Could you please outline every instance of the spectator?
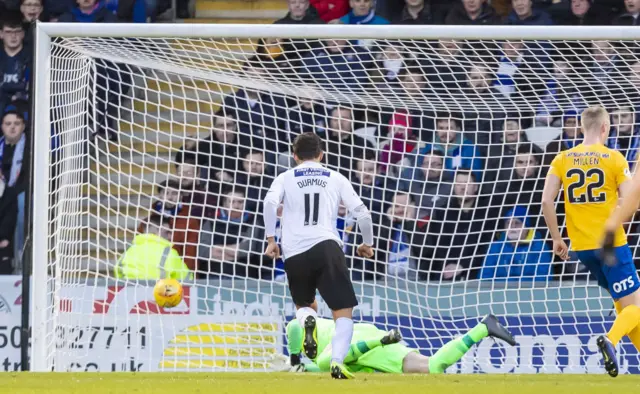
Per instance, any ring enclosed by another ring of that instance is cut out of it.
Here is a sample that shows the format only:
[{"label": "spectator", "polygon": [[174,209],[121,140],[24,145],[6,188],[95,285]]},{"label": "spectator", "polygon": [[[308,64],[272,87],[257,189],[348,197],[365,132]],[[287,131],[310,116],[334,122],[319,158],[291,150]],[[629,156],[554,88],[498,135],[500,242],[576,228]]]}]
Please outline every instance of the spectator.
[{"label": "spectator", "polygon": [[[325,24],[324,20],[320,18],[318,12],[314,6],[310,6],[310,0],[287,0],[289,12],[282,18],[275,21],[274,24],[295,24],[299,25],[308,24]],[[321,45],[318,41],[310,40],[302,40],[282,39],[282,44],[283,54],[289,55],[296,54],[298,59],[308,55],[311,50],[318,49]],[[339,15],[344,15],[344,13]]]},{"label": "spectator", "polygon": [[45,12],[49,17],[50,22],[57,22],[59,17],[63,14],[67,12],[76,6],[76,0],[45,0],[44,7]]},{"label": "spectator", "polygon": [[382,89],[387,88],[391,90],[398,88],[398,80],[400,72],[404,66],[405,61],[403,52],[401,50],[402,47],[396,43],[387,42],[381,43],[376,51],[376,65],[371,71],[370,76]]},{"label": "spectator", "polygon": [[337,106],[332,109],[329,113],[327,140],[327,147],[325,155],[328,166],[340,172],[348,178],[351,178],[352,165],[353,161],[366,157],[367,150],[374,148],[369,142],[361,137],[357,136],[353,133],[353,110],[347,107]]},{"label": "spectator", "polygon": [[[540,207],[539,203],[542,197],[542,193],[546,171],[541,165],[541,158],[532,153],[530,145],[521,145],[518,149],[514,161],[514,168],[504,168],[498,176],[498,180],[491,193],[492,199],[491,205],[494,207],[499,207],[503,212],[517,205],[521,205],[529,207],[529,215],[539,220]],[[538,222],[533,225],[538,228]]]},{"label": "spectator", "polygon": [[[285,130],[284,119],[286,115],[278,112],[288,107],[285,102],[267,93],[252,89],[241,89],[229,95],[224,100],[224,109],[233,109],[237,117],[239,136],[239,144],[256,149],[264,149],[273,154],[267,158],[269,162],[274,162],[276,153],[288,152],[289,148],[287,134]],[[246,62],[244,71],[252,78],[262,78],[262,70],[254,67],[255,63]]]},{"label": "spectator", "polygon": [[[246,210],[246,191],[240,187],[224,190],[215,220],[205,226],[203,245],[213,245],[210,249],[210,266],[208,272],[219,275],[239,277],[243,277],[248,274],[254,278],[260,275],[252,271],[247,272],[247,263],[254,261],[261,261],[263,234],[258,234],[254,215]],[[212,238],[209,243],[209,239],[212,229]]]},{"label": "spectator", "polygon": [[553,25],[553,22],[549,14],[541,10],[533,8],[532,0],[512,0],[513,11],[508,16],[505,22],[508,25]]},{"label": "spectator", "polygon": [[[157,185],[157,193],[156,198],[152,206],[152,211],[169,219],[170,227],[172,231],[172,235],[170,241],[183,259],[188,268],[194,272],[197,268],[197,250],[199,235],[201,224],[200,220],[191,214],[191,206],[182,203],[182,195],[180,182],[172,179],[164,181]],[[145,230],[142,223],[138,228],[138,233],[144,233]]]},{"label": "spectator", "polygon": [[449,12],[445,19],[445,24],[456,25],[495,25],[500,23],[500,18],[492,7],[484,0],[461,0],[461,2],[453,7]]},{"label": "spectator", "polygon": [[638,157],[638,151],[640,147],[640,125],[636,124],[635,117],[635,113],[631,104],[624,104],[620,103],[612,114],[611,129],[609,138],[607,142],[608,147],[616,150],[624,155],[628,162],[632,172],[634,172]]},{"label": "spectator", "polygon": [[575,82],[576,76],[575,69],[571,67],[572,57],[567,58],[558,54],[553,62],[553,72],[549,79],[545,82],[546,86],[544,92],[540,96],[540,104],[537,108],[536,113],[536,125],[541,126],[551,126],[553,122],[553,118],[559,114],[569,112],[578,113],[588,106],[587,105]]},{"label": "spectator", "polygon": [[[426,130],[432,130],[434,126],[433,118],[425,115],[423,111],[418,108],[424,107],[425,91],[427,84],[426,76],[422,67],[415,61],[412,60],[405,63],[399,74],[399,91],[395,93],[407,102],[407,106],[411,108],[409,112],[411,119],[410,121],[420,141],[428,141],[430,137],[426,134]],[[394,113],[394,109],[383,111],[390,115]],[[391,119],[382,119],[382,123],[390,122]]]},{"label": "spectator", "polygon": [[2,27],[3,45],[3,49],[0,53],[0,114],[4,112],[7,106],[12,103],[18,101],[24,101],[28,99],[28,87],[30,71],[29,69],[30,55],[28,51],[24,46],[24,41],[25,33],[20,18],[14,17],[4,19],[1,23]]},{"label": "spectator", "polygon": [[197,163],[206,173],[203,178],[212,182],[209,186],[209,189],[214,192],[218,192],[221,184],[228,183],[233,181],[235,172],[238,168],[237,157],[240,145],[251,146],[249,142],[241,139],[237,130],[237,123],[235,118],[235,114],[230,111],[221,110],[214,117],[214,121],[212,133],[208,138],[199,141],[197,136],[189,138],[183,149],[190,150],[195,149],[197,156]]},{"label": "spectator", "polygon": [[292,143],[297,135],[307,132],[312,132],[324,137],[326,131],[327,115],[327,111],[325,107],[308,99],[300,98],[298,105],[290,109],[287,118],[288,119],[289,143]]},{"label": "spectator", "polygon": [[582,143],[582,137],[579,126],[579,115],[574,111],[568,111],[562,118],[562,133],[556,138],[548,143],[545,150],[544,164],[546,166],[550,165],[552,161],[558,153],[570,149],[579,144]]},{"label": "spectator", "polygon": [[155,22],[157,16],[171,7],[171,0],[106,0],[106,7],[116,14],[119,20],[126,22],[140,23]]},{"label": "spectator", "polygon": [[215,214],[215,208],[217,205],[217,200],[214,194],[206,191],[206,184],[201,177],[197,163],[197,153],[189,151],[180,151],[176,156],[174,164],[177,176],[180,182],[181,189],[182,203],[190,207],[190,215],[198,219],[209,218],[213,218]]},{"label": "spectator", "polygon": [[27,23],[31,23],[38,20],[42,21],[43,11],[43,7],[42,0],[20,0],[20,11],[23,17],[23,21]]},{"label": "spectator", "polygon": [[430,81],[430,86],[433,90],[432,95],[437,98],[455,93],[460,89],[462,80],[465,75],[465,71],[460,59],[462,55],[462,50],[463,42],[454,40],[440,39],[438,43],[438,48],[434,57],[428,57],[425,62],[429,63],[427,70],[428,77]]},{"label": "spectator", "polygon": [[[444,115],[439,115],[436,120],[436,135],[433,143],[416,147],[413,153],[414,171],[422,166],[424,152],[437,150],[445,153],[444,169],[453,171],[459,168],[471,169],[474,173],[475,179],[481,179],[484,166],[482,156],[478,148],[464,138],[461,133],[459,121]],[[414,177],[409,173],[409,179]]]},{"label": "spectator", "polygon": [[494,130],[498,129],[500,125],[495,125],[496,121],[494,121],[502,116],[497,110],[501,105],[498,98],[499,93],[493,85],[495,77],[488,66],[481,64],[486,61],[482,59],[475,60],[473,59],[468,62],[473,65],[466,68],[466,81],[461,81],[463,97],[459,99],[466,107],[463,118],[463,130],[469,133],[465,135],[480,148],[483,155],[487,155]]},{"label": "spectator", "polygon": [[136,235],[131,245],[119,260],[114,270],[114,278],[128,280],[155,280],[163,278],[173,278],[181,281],[190,277],[190,272],[171,242],[171,231],[170,219],[158,214],[152,214],[146,223],[141,223],[140,234]]},{"label": "spectator", "polygon": [[537,73],[541,66],[532,52],[525,47],[523,41],[505,41],[502,45],[501,52],[496,73],[496,79],[494,82],[496,89],[502,93],[504,97],[508,98],[516,92],[525,99],[531,99],[537,94],[544,91],[545,87],[544,83]]},{"label": "spectator", "polygon": [[398,191],[394,196],[386,211],[381,223],[378,235],[378,259],[385,264],[387,276],[394,276],[410,280],[415,280],[419,277],[417,272],[423,252],[422,247],[425,242],[427,222],[419,219],[417,215],[417,209],[409,193]]},{"label": "spectator", "polygon": [[451,196],[452,183],[453,179],[453,172],[444,170],[444,153],[438,150],[430,150],[424,152],[424,158],[420,170],[415,172],[415,177],[410,180],[404,180],[403,189],[411,192],[413,199],[417,204],[420,218],[428,218],[432,216],[433,209]]},{"label": "spectator", "polygon": [[274,178],[270,167],[265,163],[264,152],[257,150],[248,150],[244,149],[239,155],[242,165],[241,169],[236,176],[236,180],[235,184],[243,187],[246,191],[246,211],[253,214],[257,214],[262,212],[262,202]]},{"label": "spectator", "polygon": [[620,64],[620,59],[613,45],[610,41],[604,41],[593,41],[591,47],[591,59],[593,59],[587,71],[586,83],[591,85],[588,93],[584,92],[586,99],[592,98],[598,100],[602,100],[608,96],[611,90],[624,88],[619,84],[622,79],[619,68]]},{"label": "spectator", "polygon": [[393,19],[393,24],[414,25],[444,24],[444,15],[440,8],[435,8],[431,1],[432,0],[405,0],[405,5],[400,15]]},{"label": "spectator", "polygon": [[530,142],[522,126],[523,118],[517,115],[513,115],[504,120],[503,131],[499,137],[494,138],[494,142],[489,149],[489,157],[486,168],[484,182],[491,182],[496,180],[501,171],[505,169],[513,168],[515,157],[520,147],[524,146],[541,161],[543,152],[540,148]]},{"label": "spectator", "polygon": [[13,254],[16,266],[20,265],[24,241],[25,227],[25,193],[29,180],[29,172],[28,168],[30,161],[28,138],[25,132],[26,125],[23,115],[15,111],[8,111],[2,115],[0,124],[2,131],[2,137],[0,137],[0,182],[5,187],[2,194],[3,206],[16,208],[16,225],[10,230],[15,233],[12,238],[13,244]]},{"label": "spectator", "polygon": [[288,8],[289,12],[282,18],[275,21],[274,24],[319,24],[326,23],[320,17],[317,10],[314,6],[310,6],[309,0],[287,0]]},{"label": "spectator", "polygon": [[528,215],[527,208],[523,206],[517,206],[508,211],[504,217],[504,230],[496,241],[492,242],[479,275],[479,279],[499,280],[503,279],[507,280],[542,281],[551,279],[551,263],[553,259],[553,254],[550,248],[532,226],[532,220]]},{"label": "spectator", "polygon": [[318,12],[321,19],[326,22],[330,22],[334,20],[338,19],[348,13],[350,9],[348,0],[310,0],[311,5],[316,8]]},{"label": "spectator", "polygon": [[380,25],[389,24],[389,21],[375,13],[374,0],[349,0],[349,5],[351,9],[346,15],[342,16],[339,20],[340,23],[354,25]]},{"label": "spectator", "polygon": [[631,25],[635,26],[639,24],[638,21],[638,17],[640,14],[640,0],[625,0],[624,5],[625,3],[626,12],[623,13],[614,18],[612,22],[613,25]]},{"label": "spectator", "polygon": [[11,275],[15,271],[12,263],[14,256],[14,236],[16,231],[17,221],[17,200],[9,195],[4,193],[6,186],[4,180],[0,180],[0,275]]},{"label": "spectator", "polygon": [[191,12],[190,14],[189,6],[190,0],[176,0],[176,14],[177,18],[182,19],[186,19],[191,17]]},{"label": "spectator", "polygon": [[302,60],[306,68],[305,72],[307,77],[326,88],[328,88],[338,91],[349,91],[360,92],[368,81],[368,69],[372,68],[373,64],[373,59],[369,51],[359,45],[349,45],[346,40],[328,40],[324,48],[318,49]]},{"label": "spectator", "polygon": [[391,175],[399,175],[401,166],[406,154],[412,152],[415,148],[417,144],[416,137],[413,132],[410,115],[402,112],[395,112],[389,124],[387,137],[390,137],[382,149],[380,160],[380,164],[381,172]]},{"label": "spectator", "polygon": [[477,196],[480,186],[472,171],[458,170],[454,178],[453,195],[443,204],[435,207],[429,223],[428,232],[429,236],[426,242],[430,249],[427,253],[433,258],[427,258],[422,261],[421,274],[433,280],[443,280],[448,281],[473,279],[477,277],[477,270],[481,267],[486,249],[495,228],[495,220],[498,216],[497,210],[488,206],[487,201]]},{"label": "spectator", "polygon": [[380,223],[380,216],[383,211],[383,206],[390,201],[393,193],[397,189],[397,184],[392,178],[379,174],[378,166],[374,156],[370,152],[365,158],[357,159],[355,164],[356,170],[352,179],[354,189],[372,214],[372,220],[375,224]]},{"label": "spectator", "polygon": [[115,14],[107,8],[105,3],[103,1],[95,0],[76,0],[77,5],[67,12],[62,14],[58,19],[59,22],[105,23],[110,23],[117,22],[118,20]]},{"label": "spectator", "polygon": [[[604,25],[609,25],[611,20],[610,12],[604,7],[600,7],[591,0],[571,0],[551,5],[548,10],[556,24],[563,25],[583,26]],[[566,3],[570,3],[569,7],[564,6]]]},{"label": "spectator", "polygon": [[255,69],[265,70],[265,75],[277,78],[287,78],[297,72],[301,65],[301,56],[311,51],[307,48],[297,49],[291,46],[289,41],[283,40],[276,38],[262,38],[258,40],[256,51],[256,55],[246,60]]},{"label": "spectator", "polygon": [[[46,22],[47,18],[43,11],[43,0],[20,0],[20,10],[25,27],[36,21],[41,21]],[[25,48],[31,53],[33,47],[34,37],[33,39],[34,30],[30,26],[25,30],[24,43]]]}]

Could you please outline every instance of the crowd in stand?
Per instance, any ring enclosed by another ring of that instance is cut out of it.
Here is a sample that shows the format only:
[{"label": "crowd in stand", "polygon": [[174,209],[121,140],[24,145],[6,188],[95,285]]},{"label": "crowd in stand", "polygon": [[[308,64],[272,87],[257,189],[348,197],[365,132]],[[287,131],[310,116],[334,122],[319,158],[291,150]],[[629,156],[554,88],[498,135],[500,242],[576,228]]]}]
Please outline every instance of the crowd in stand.
[{"label": "crowd in stand", "polygon": [[[344,208],[340,210],[336,225],[345,246],[354,279],[372,279],[385,276],[434,281],[478,279],[534,281],[556,279],[578,267],[554,262],[540,215],[541,192],[547,165],[556,153],[580,143],[579,112],[604,94],[618,98],[621,90],[629,100],[609,100],[613,129],[608,144],[622,151],[633,166],[640,143],[640,129],[635,121],[635,94],[640,86],[640,54],[608,42],[587,43],[576,49],[554,45],[496,41],[493,48],[443,39],[435,43],[415,41],[400,48],[392,43],[378,46],[367,42],[279,40],[259,41],[255,55],[246,61],[243,72],[258,77],[296,78],[319,88],[355,94],[369,88],[423,104],[426,98],[455,97],[476,110],[459,112],[398,107],[376,108],[290,98],[244,88],[227,95],[216,115],[210,137],[188,139],[174,157],[175,175],[157,185],[150,216],[141,222],[136,239],[116,270],[119,276],[141,279],[154,273],[130,268],[138,264],[131,256],[155,243],[161,251],[169,243],[183,261],[183,269],[204,276],[245,277],[284,280],[282,261],[271,262],[262,255],[265,246],[261,202],[275,176],[293,164],[289,143],[301,132],[315,132],[327,141],[325,163],[348,177],[373,214],[377,240],[376,255],[371,261],[356,257],[352,246],[360,242],[355,224]],[[614,1],[566,0],[493,0],[407,0],[403,3],[389,0],[288,0],[289,13],[276,24],[385,24],[636,25],[640,11],[640,0]],[[4,146],[18,146],[26,115],[19,104],[20,95],[5,94],[6,79],[0,90],[10,106],[3,119]],[[107,21],[120,11],[96,0],[79,0],[75,11],[48,17],[60,20],[84,20],[83,4],[104,8]],[[557,128],[558,136],[543,147],[529,141],[531,127]],[[6,37],[23,34],[19,25],[3,25],[5,55],[18,53]],[[497,111],[501,102],[520,100],[534,111]],[[2,160],[5,183],[11,187],[12,167]],[[574,81],[580,75],[589,91],[578,90]],[[26,70],[22,94],[27,95],[28,74]],[[29,21],[24,4],[39,0],[23,0],[23,13]]]},{"label": "crowd in stand", "polygon": [[[155,212],[171,215],[175,223],[173,240],[189,269],[205,276],[248,277],[283,280],[282,261],[272,262],[262,256],[264,245],[261,201],[276,175],[293,165],[289,143],[301,132],[315,132],[326,140],[325,163],[348,177],[373,214],[377,239],[376,257],[368,261],[355,256],[353,246],[360,242],[352,217],[342,208],[335,225],[344,242],[354,279],[389,277],[436,281],[475,279],[538,281],[561,278],[564,273],[575,279],[577,264],[555,264],[540,213],[540,201],[546,168],[555,154],[580,142],[579,114],[590,102],[608,97],[613,127],[609,145],[622,151],[633,166],[640,138],[635,118],[634,93],[639,85],[640,61],[611,42],[582,43],[577,47],[519,42],[484,43],[480,51],[470,43],[450,41],[377,45],[364,42],[268,39],[259,41],[255,55],[247,60],[243,70],[252,77],[295,79],[329,90],[348,93],[385,92],[424,104],[430,98],[454,95],[477,109],[473,113],[365,107],[292,98],[243,88],[225,97],[208,138],[189,140],[175,158],[178,174],[168,200],[165,185],[159,188]],[[614,2],[512,0],[512,10],[502,15],[483,0],[442,1],[406,0],[401,9],[393,11],[394,2],[363,0],[289,0],[289,14],[274,23],[291,24],[421,24],[484,24],[547,25],[634,24],[640,8],[640,1]],[[529,130],[542,126],[557,130],[556,138],[541,146],[528,140]],[[497,111],[504,100],[522,101],[522,111]],[[581,77],[587,92],[578,90],[575,82],[581,65],[587,70]],[[387,9],[384,17],[376,9]],[[628,84],[620,87],[621,76]]]},{"label": "crowd in stand", "polygon": [[[31,24],[37,20],[47,22],[93,22],[98,23],[121,22],[135,22],[144,23],[154,21],[158,15],[167,10],[171,5],[171,0],[0,0],[0,37],[2,46],[0,48],[0,123],[2,130],[0,145],[0,274],[9,274],[20,269],[20,260],[24,243],[25,219],[25,194],[29,180],[30,147],[28,126],[31,106],[30,99],[30,74],[32,70],[32,56],[33,34]],[[98,89],[106,96],[101,100],[104,104],[118,100],[113,93],[118,87],[100,86],[100,80]],[[178,13],[180,17],[188,17],[188,1],[178,1]],[[101,63],[97,66],[105,68],[105,64]],[[106,75],[109,71],[104,71],[101,75]],[[111,96],[105,95],[108,90]]]}]

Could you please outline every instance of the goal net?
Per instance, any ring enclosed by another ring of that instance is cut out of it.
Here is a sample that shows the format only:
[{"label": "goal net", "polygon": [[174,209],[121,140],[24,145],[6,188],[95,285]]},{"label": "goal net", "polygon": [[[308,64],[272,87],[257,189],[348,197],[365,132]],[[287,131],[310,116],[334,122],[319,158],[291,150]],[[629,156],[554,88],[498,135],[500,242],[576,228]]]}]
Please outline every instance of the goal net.
[{"label": "goal net", "polygon": [[[290,149],[292,139],[303,132],[315,132],[326,141],[324,164],[345,174],[372,213],[377,243],[375,259],[363,260],[354,253],[361,236],[350,213],[341,208],[336,223],[360,304],[355,313],[356,322],[372,322],[384,330],[399,326],[408,345],[427,355],[474,326],[485,314],[494,313],[513,332],[519,344],[513,348],[487,338],[447,371],[453,373],[604,372],[594,338],[607,331],[615,314],[609,295],[592,280],[572,254],[568,262],[554,260],[540,207],[542,187],[551,158],[580,142],[579,115],[589,105],[600,104],[611,112],[612,132],[608,143],[635,164],[640,133],[635,113],[640,85],[640,62],[637,41],[615,39],[639,35],[630,29],[590,29],[584,38],[568,29],[427,27],[284,26],[155,26],[41,24],[38,28],[35,129],[34,342],[32,361],[35,370],[78,371],[272,371],[279,367],[273,355],[287,352],[283,326],[296,314],[286,286],[283,262],[266,259],[261,201],[276,175],[295,165]],[[162,275],[180,277],[185,289],[184,301],[174,309],[162,309],[153,302],[153,284]],[[622,372],[640,372],[638,354],[626,338],[619,347]],[[628,227],[630,245],[638,243],[635,223]],[[319,314],[329,318],[331,313],[319,297]],[[558,204],[559,220],[565,235],[562,204]],[[576,194],[585,193],[584,185],[577,185]]]}]

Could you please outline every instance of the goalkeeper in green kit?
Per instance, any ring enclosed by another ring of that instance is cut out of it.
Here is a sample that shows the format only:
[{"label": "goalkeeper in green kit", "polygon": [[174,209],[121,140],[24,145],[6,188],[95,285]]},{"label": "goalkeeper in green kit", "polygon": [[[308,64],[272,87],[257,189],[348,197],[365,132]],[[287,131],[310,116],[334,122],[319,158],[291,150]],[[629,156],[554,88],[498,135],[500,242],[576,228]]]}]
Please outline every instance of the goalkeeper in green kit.
[{"label": "goalkeeper in green kit", "polygon": [[[513,347],[516,343],[510,332],[492,315],[487,315],[482,321],[464,335],[447,343],[430,357],[420,354],[418,350],[412,349],[401,343],[402,337],[400,331],[394,328],[387,333],[368,323],[359,323],[355,324],[350,348],[344,362],[350,373],[361,372],[408,373],[422,373],[439,374],[444,372],[446,368],[454,364],[475,344],[487,337],[500,338]],[[305,324],[304,329],[296,319],[289,322],[286,328],[290,358],[290,370],[296,372],[324,372],[330,370],[331,356],[331,341],[335,328],[334,320],[318,318],[312,328]],[[301,357],[302,350],[309,341],[315,341],[317,345],[317,356],[312,363],[302,364]]]}]

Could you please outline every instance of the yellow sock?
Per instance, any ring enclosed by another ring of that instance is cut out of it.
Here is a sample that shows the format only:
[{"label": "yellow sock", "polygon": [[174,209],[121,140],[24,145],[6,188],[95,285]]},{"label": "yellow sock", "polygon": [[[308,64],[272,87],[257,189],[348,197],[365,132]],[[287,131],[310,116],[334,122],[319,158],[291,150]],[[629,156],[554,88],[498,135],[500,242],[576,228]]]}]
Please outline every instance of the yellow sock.
[{"label": "yellow sock", "polygon": [[[640,352],[640,324],[633,329],[627,335],[630,339],[636,349]],[[614,303],[617,314],[621,313],[622,308],[619,302],[615,301]]]},{"label": "yellow sock", "polygon": [[620,312],[616,318],[607,336],[614,346],[616,346],[623,336],[627,335],[640,324],[640,307],[633,305],[629,305]]}]

